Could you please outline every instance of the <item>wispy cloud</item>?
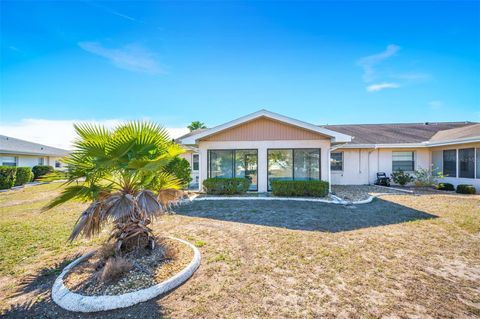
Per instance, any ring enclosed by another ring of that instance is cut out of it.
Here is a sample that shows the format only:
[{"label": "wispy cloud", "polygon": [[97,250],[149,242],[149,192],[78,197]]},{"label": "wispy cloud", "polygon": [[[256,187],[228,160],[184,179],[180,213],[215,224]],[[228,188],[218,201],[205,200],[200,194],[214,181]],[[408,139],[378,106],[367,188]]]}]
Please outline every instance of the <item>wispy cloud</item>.
[{"label": "wispy cloud", "polygon": [[[77,137],[73,127],[73,123],[86,122],[91,122],[103,125],[108,128],[112,128],[125,121],[121,119],[89,120],[59,120],[37,119],[24,119],[20,121],[9,123],[1,123],[0,128],[0,134],[18,138],[51,146],[66,149],[71,149],[71,143]],[[188,128],[179,128],[171,127],[166,129],[172,138],[176,138],[188,132]]]},{"label": "wispy cloud", "polygon": [[379,84],[374,84],[367,86],[366,90],[369,92],[374,92],[386,89],[393,89],[398,88],[401,86],[397,83],[377,83]]},{"label": "wispy cloud", "polygon": [[360,65],[363,69],[363,80],[366,82],[372,82],[375,78],[375,66],[388,58],[393,56],[401,49],[400,46],[393,44],[389,44],[383,52],[363,57],[358,61],[358,65]]},{"label": "wispy cloud", "polygon": [[140,21],[130,16],[119,12],[111,8],[104,5],[99,4],[92,1],[85,1],[86,4],[100,9],[106,12],[117,16],[131,21],[140,22]]},{"label": "wispy cloud", "polygon": [[134,44],[130,44],[120,48],[107,48],[98,42],[79,42],[78,45],[84,50],[107,59],[114,65],[119,68],[131,71],[153,74],[161,73],[163,71],[161,67],[155,59],[155,54],[140,45]]}]

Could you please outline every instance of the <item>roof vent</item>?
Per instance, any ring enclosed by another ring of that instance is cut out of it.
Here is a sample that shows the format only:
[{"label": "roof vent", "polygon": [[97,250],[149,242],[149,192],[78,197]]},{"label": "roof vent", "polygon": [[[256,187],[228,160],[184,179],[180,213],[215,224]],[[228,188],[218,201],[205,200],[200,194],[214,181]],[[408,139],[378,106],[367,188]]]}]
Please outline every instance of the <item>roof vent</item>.
[{"label": "roof vent", "polygon": [[431,124],[428,122],[423,123],[426,125],[427,125]]}]

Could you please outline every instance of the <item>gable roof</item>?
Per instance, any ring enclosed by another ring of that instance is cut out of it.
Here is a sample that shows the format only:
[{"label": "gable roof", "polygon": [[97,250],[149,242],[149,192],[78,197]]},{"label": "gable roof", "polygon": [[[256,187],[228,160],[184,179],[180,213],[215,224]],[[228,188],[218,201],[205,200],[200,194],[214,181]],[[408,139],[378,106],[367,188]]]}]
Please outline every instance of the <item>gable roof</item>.
[{"label": "gable roof", "polygon": [[0,135],[0,153],[4,153],[16,155],[16,154],[29,155],[34,155],[57,156],[62,157],[68,155],[69,151],[62,149],[48,146],[19,139],[2,135]]},{"label": "gable roof", "polygon": [[185,137],[179,138],[182,144],[193,145],[191,144],[196,144],[197,140],[217,133],[250,121],[263,117],[268,118],[317,133],[328,136],[332,139],[332,142],[347,142],[351,141],[351,136],[319,126],[298,120],[272,112],[265,110],[260,110],[221,125],[216,126],[212,128],[204,130],[198,133],[192,134]]},{"label": "gable roof", "polygon": [[460,139],[480,137],[480,122],[475,124],[469,125],[451,129],[440,131],[433,135],[430,140],[432,142]]},{"label": "gable roof", "polygon": [[[352,145],[359,144],[390,144],[413,143],[422,143],[428,141],[441,132],[464,128],[470,126],[475,123],[469,122],[435,122],[431,123],[409,123],[387,124],[364,124],[342,125],[326,125],[321,127],[347,134],[352,136],[352,141],[348,144]],[[439,136],[444,136],[453,135],[456,131],[452,133],[445,133]]]}]

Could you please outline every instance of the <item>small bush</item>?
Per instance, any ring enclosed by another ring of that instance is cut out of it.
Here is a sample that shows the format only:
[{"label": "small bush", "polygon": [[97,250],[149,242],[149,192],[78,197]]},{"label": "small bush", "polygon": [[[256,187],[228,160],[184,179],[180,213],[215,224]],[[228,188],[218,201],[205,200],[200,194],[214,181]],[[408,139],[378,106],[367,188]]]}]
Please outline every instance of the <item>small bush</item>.
[{"label": "small bush", "polygon": [[243,194],[247,192],[250,186],[251,182],[248,178],[209,178],[203,181],[203,185],[208,195],[209,194],[226,195]]},{"label": "small bush", "polygon": [[464,194],[474,194],[476,193],[476,189],[475,188],[473,185],[461,184],[457,186],[456,191],[457,193]]},{"label": "small bush", "polygon": [[398,170],[400,171],[393,172],[391,175],[392,178],[395,183],[400,185],[403,186],[410,182],[414,179],[411,175],[407,173],[402,170]]},{"label": "small bush", "polygon": [[123,275],[133,268],[133,266],[126,258],[120,257],[110,257],[107,261],[101,271],[99,277],[99,281],[103,283],[107,283],[119,279]]},{"label": "small bush", "polygon": [[15,186],[20,186],[32,181],[33,177],[33,173],[30,167],[17,167],[16,173]]},{"label": "small bush", "polygon": [[272,191],[273,195],[278,196],[292,196],[315,197],[323,197],[327,195],[329,188],[329,183],[325,181],[318,180],[298,181],[282,181],[278,180],[276,181],[272,181]]},{"label": "small bush", "polygon": [[414,175],[414,180],[415,186],[422,187],[426,187],[433,186],[437,183],[437,179],[442,178],[444,177],[443,173],[439,172],[435,172],[435,171],[432,166],[430,169],[422,168],[415,170]]},{"label": "small bush", "polygon": [[454,185],[450,183],[440,183],[437,185],[437,189],[440,190],[450,191],[454,191],[455,189]]},{"label": "small bush", "polygon": [[34,175],[34,179],[38,179],[38,178],[54,171],[54,169],[52,166],[42,165],[37,165],[32,168],[32,171]]},{"label": "small bush", "polygon": [[17,168],[13,166],[0,166],[0,189],[9,189],[14,186],[16,177],[16,172]]},{"label": "small bush", "polygon": [[178,157],[175,157],[168,165],[167,164],[166,171],[174,175],[182,182],[182,187],[187,188],[192,180],[191,173],[191,168],[189,163],[186,159]]}]

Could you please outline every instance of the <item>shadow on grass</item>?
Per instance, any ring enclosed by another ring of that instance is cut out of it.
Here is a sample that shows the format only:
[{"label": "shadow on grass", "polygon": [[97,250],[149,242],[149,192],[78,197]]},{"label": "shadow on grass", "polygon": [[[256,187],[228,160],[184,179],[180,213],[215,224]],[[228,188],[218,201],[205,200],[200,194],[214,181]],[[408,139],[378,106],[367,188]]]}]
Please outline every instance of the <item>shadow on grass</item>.
[{"label": "shadow on grass", "polygon": [[437,216],[420,211],[378,198],[371,203],[352,206],[347,206],[313,202],[285,201],[239,200],[211,201],[195,201],[191,203],[182,205],[176,208],[176,213],[184,216],[208,218],[219,220],[299,230],[333,232],[350,231],[365,228],[436,218]]},{"label": "shadow on grass", "polygon": [[5,312],[0,314],[0,318],[53,318],[104,318],[108,319],[112,318],[163,318],[161,306],[155,301],[164,296],[160,296],[149,301],[126,308],[109,311],[92,313],[78,313],[65,310],[59,307],[51,298],[51,289],[56,278],[67,265],[79,256],[69,257],[61,261],[53,267],[43,269],[36,274],[28,277],[18,288],[16,292],[10,297],[17,302]]}]

